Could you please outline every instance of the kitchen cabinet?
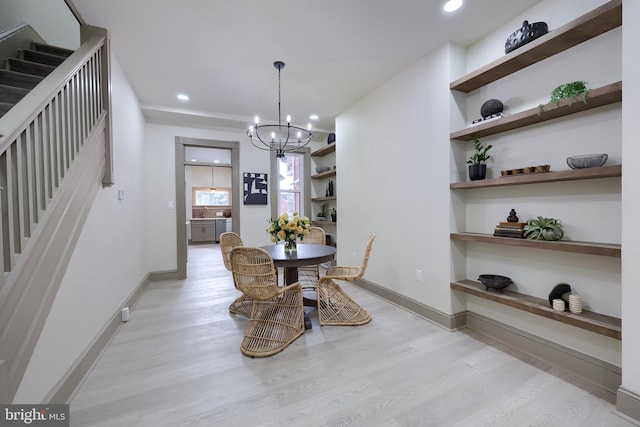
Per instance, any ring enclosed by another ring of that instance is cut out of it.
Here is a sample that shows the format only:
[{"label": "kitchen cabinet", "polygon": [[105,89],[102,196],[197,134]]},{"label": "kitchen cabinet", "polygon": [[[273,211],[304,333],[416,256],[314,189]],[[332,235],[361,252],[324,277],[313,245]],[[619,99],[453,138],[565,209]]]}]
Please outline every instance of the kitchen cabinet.
[{"label": "kitchen cabinet", "polygon": [[191,242],[194,243],[215,242],[216,237],[215,226],[215,219],[195,219],[195,218],[191,220]]},{"label": "kitchen cabinet", "polygon": [[230,167],[206,166],[191,166],[191,183],[192,187],[210,187],[232,188],[232,176]]}]

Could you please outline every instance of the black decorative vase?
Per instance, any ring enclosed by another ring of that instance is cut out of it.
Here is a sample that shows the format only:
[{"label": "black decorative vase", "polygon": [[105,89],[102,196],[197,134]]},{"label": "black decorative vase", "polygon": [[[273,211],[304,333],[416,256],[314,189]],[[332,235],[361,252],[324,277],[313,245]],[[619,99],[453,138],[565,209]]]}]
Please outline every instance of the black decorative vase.
[{"label": "black decorative vase", "polygon": [[468,166],[469,172],[469,179],[473,181],[476,180],[482,180],[486,178],[487,165],[485,164],[472,164]]}]

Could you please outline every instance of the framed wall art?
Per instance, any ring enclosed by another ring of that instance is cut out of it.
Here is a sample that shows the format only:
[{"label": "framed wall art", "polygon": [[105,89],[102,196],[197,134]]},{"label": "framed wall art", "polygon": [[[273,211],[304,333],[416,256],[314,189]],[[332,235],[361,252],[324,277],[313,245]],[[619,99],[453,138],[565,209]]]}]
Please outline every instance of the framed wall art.
[{"label": "framed wall art", "polygon": [[243,175],[243,199],[245,205],[267,205],[268,187],[268,174],[264,173],[247,173],[246,171]]}]

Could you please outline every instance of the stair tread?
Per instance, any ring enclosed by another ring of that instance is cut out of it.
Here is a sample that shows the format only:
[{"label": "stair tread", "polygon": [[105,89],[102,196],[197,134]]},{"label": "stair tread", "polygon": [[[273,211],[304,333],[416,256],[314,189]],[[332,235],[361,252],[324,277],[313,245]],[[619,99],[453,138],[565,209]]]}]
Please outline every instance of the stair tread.
[{"label": "stair tread", "polygon": [[61,47],[45,44],[34,42],[32,42],[32,49],[36,51],[43,52],[60,56],[67,57],[74,53],[74,50],[69,49]]},{"label": "stair tread", "polygon": [[60,65],[67,57],[46,52],[27,49],[19,49],[19,58],[22,59],[47,65],[56,66]]},{"label": "stair tread", "polygon": [[24,60],[16,58],[9,58],[7,61],[8,66],[7,69],[40,76],[45,76],[52,72],[56,67],[35,62],[29,61]]},{"label": "stair tread", "polygon": [[11,86],[8,86],[0,84],[0,101],[7,103],[16,103],[22,99],[30,90],[28,89]]},{"label": "stair tread", "polygon": [[0,84],[25,88],[30,89],[34,88],[37,84],[45,78],[42,76],[38,76],[31,74],[23,73],[16,71],[0,69]]},{"label": "stair tread", "polygon": [[1,90],[10,92],[19,93],[25,94],[29,92],[30,90],[26,88],[23,88],[10,85],[0,84],[0,88]]}]

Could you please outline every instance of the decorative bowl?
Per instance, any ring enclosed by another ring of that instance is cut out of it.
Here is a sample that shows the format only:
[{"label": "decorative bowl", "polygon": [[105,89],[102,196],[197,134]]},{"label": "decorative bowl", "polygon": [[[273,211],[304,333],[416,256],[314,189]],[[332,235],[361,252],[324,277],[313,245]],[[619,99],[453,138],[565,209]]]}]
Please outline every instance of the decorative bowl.
[{"label": "decorative bowl", "polygon": [[595,167],[599,167],[604,165],[608,159],[608,155],[605,153],[601,153],[597,154],[593,154],[573,156],[567,158],[567,163],[570,168],[574,169],[578,169]]},{"label": "decorative bowl", "polygon": [[486,287],[486,291],[487,289],[492,288],[500,290],[507,287],[514,282],[508,277],[499,275],[487,274],[480,274],[478,280]]},{"label": "decorative bowl", "polygon": [[315,168],[317,173],[320,173],[325,172],[330,170],[330,167],[326,166],[318,166]]}]

